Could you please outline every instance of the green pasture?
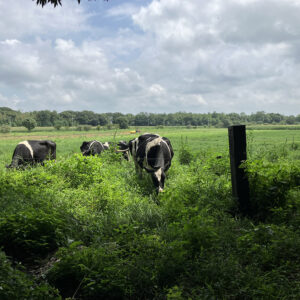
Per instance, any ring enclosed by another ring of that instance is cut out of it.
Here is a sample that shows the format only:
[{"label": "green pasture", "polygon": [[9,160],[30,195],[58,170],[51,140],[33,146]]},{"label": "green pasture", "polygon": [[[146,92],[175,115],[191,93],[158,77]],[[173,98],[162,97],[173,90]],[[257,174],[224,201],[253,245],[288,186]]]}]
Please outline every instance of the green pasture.
[{"label": "green pasture", "polygon": [[[156,133],[170,138],[175,154],[182,145],[187,145],[191,151],[201,154],[208,152],[213,152],[224,155],[228,152],[228,130],[225,128],[202,128],[168,127],[161,128],[151,127],[139,127],[140,133],[133,134],[129,132],[135,128],[123,130],[118,129],[111,130],[103,129],[99,130],[93,129],[88,131],[62,130],[58,131],[51,127],[47,128],[37,128],[30,132],[21,127],[19,128],[14,128],[12,132],[8,134],[0,134],[0,163],[2,166],[9,163],[16,144],[24,140],[33,139],[49,139],[55,141],[57,145],[57,158],[58,160],[80,152],[80,147],[83,141],[87,141],[95,139],[103,142],[110,141],[130,140],[145,132]],[[286,130],[279,129],[271,130],[268,126],[265,130],[261,128],[247,130],[248,156],[254,155],[268,151],[273,151],[274,153],[283,152],[289,153],[292,159],[300,159],[300,130],[289,129],[289,126],[281,126]]]},{"label": "green pasture", "polygon": [[[139,127],[140,133],[129,133],[136,128],[124,130],[92,129],[88,131],[62,130],[57,131],[52,128],[37,128],[29,133],[21,128],[15,128],[10,134],[0,134],[0,300],[19,299],[73,299],[81,300],[104,299],[189,299],[193,300],[204,299],[300,299],[300,131],[292,129],[247,129],[248,160],[244,165],[249,178],[250,190],[250,208],[247,214],[241,214],[237,201],[232,197],[228,151],[228,130],[223,128],[151,127]],[[174,149],[175,155],[167,175],[164,192],[157,195],[149,176],[137,177],[133,162],[122,159],[121,155],[107,150],[99,156],[83,157],[80,153],[80,146],[83,141],[96,139],[102,141],[127,141],[145,132],[157,133],[170,139]],[[57,143],[57,160],[46,162],[44,166],[29,167],[24,170],[6,170],[5,165],[10,163],[13,151],[17,143],[29,139],[51,139]]]}]

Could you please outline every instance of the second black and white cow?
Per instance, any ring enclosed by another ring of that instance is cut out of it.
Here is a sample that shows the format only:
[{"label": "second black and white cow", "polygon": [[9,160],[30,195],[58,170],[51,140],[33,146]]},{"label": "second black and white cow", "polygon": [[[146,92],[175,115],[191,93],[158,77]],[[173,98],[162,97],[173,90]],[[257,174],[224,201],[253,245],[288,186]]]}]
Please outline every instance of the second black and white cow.
[{"label": "second black and white cow", "polygon": [[164,188],[165,176],[166,171],[170,168],[172,159],[174,154],[171,144],[168,138],[159,136],[160,135],[146,133],[126,143],[119,144],[122,152],[128,150],[133,158],[136,167],[136,171],[141,175],[144,168],[151,176],[153,182],[158,192],[162,192]]},{"label": "second black and white cow", "polygon": [[10,165],[6,166],[8,168],[16,168],[22,165],[39,163],[43,163],[46,158],[51,160],[56,159],[56,143],[52,141],[48,140],[40,140],[42,141],[34,140],[26,140],[28,141],[23,141],[18,144],[15,149],[12,157],[12,161]]},{"label": "second black and white cow", "polygon": [[94,155],[99,154],[97,155],[101,154],[102,151],[109,149],[109,143],[107,142],[103,143],[95,140],[93,141],[87,141],[89,142],[84,141],[81,146],[80,149],[83,155],[86,156]]}]

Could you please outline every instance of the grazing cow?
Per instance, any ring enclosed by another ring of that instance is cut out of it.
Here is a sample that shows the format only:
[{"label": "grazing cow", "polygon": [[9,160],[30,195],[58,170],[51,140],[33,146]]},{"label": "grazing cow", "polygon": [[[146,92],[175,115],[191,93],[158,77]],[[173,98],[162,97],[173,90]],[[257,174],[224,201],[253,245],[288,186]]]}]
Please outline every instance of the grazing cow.
[{"label": "grazing cow", "polygon": [[121,152],[123,156],[123,158],[129,161],[130,160],[129,151],[129,147],[128,143],[122,140],[117,143],[117,148],[116,152]]},{"label": "grazing cow", "polygon": [[109,149],[109,143],[107,142],[103,143],[95,140],[94,141],[90,141],[88,142],[84,141],[81,146],[80,149],[83,155],[86,156],[92,155],[101,154],[102,151]]},{"label": "grazing cow", "polygon": [[153,182],[158,192],[162,192],[164,187],[165,176],[165,172],[169,169],[174,153],[169,139],[160,136],[156,134],[152,134],[146,133],[134,139],[129,141],[127,144],[123,142],[119,144],[121,151],[129,151],[134,161],[136,167],[136,171],[141,175],[144,168],[151,176]]},{"label": "grazing cow", "polygon": [[42,163],[46,159],[56,159],[56,143],[52,141],[48,140],[43,140],[39,141],[35,140],[28,140],[19,143],[16,147],[13,154],[11,164],[6,166],[8,168],[16,168],[22,165],[29,164]]}]

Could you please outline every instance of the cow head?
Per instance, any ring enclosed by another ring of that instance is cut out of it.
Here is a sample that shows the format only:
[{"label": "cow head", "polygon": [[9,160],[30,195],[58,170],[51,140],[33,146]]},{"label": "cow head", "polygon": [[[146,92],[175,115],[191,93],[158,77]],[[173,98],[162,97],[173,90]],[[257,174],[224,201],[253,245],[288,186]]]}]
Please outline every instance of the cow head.
[{"label": "cow head", "polygon": [[109,149],[111,144],[113,143],[110,142],[107,142],[103,143],[104,150],[108,150]]},{"label": "cow head", "polygon": [[129,147],[129,143],[128,143],[124,141],[120,141],[119,143],[118,141],[117,147],[118,145],[118,149],[117,152],[122,153],[123,157],[127,160],[129,160],[129,151],[130,151]]},{"label": "cow head", "polygon": [[162,192],[163,192],[165,179],[166,176],[164,170],[161,168],[156,171],[151,173],[151,177],[157,193]]},{"label": "cow head", "polygon": [[83,155],[86,156],[90,155],[91,154],[90,143],[91,142],[88,142],[84,141],[81,146],[80,149]]}]

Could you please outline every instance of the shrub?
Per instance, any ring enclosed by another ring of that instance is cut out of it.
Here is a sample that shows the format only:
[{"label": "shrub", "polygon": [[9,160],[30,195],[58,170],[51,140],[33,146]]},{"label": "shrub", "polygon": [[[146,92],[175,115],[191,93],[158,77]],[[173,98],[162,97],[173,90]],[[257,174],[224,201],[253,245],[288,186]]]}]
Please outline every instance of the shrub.
[{"label": "shrub", "polygon": [[191,163],[193,159],[193,155],[191,151],[189,145],[188,147],[187,140],[186,140],[185,144],[181,138],[181,145],[180,145],[178,157],[179,157],[179,162],[184,165],[186,164],[186,165]]},{"label": "shrub", "polygon": [[6,254],[13,257],[14,259],[27,262],[42,258],[65,243],[66,238],[63,233],[64,229],[63,219],[59,219],[55,214],[47,214],[42,211],[28,210],[17,213],[8,215],[0,218],[0,246],[2,246]]},{"label": "shrub", "polygon": [[9,125],[2,125],[0,128],[0,132],[3,133],[8,133],[12,130],[11,129]]},{"label": "shrub", "polygon": [[[141,236],[144,243],[137,243],[139,237],[130,230],[127,233],[128,227],[120,227],[121,233],[125,236],[122,240],[125,244],[119,246],[118,242],[108,242],[102,245],[96,245],[89,247],[78,246],[76,242],[68,248],[61,249],[59,253],[60,261],[51,269],[47,275],[48,281],[58,289],[63,297],[71,297],[76,291],[76,296],[83,299],[125,299],[129,298],[142,299],[151,298],[153,282],[156,278],[152,260],[155,248],[147,244],[146,240]],[[147,254],[141,249],[147,249],[148,245],[152,248]]]},{"label": "shrub", "polygon": [[36,120],[32,118],[27,118],[23,120],[22,125],[23,126],[29,130],[27,131],[30,131],[36,127],[37,125]]},{"label": "shrub", "polygon": [[56,130],[60,130],[65,124],[65,122],[61,120],[57,120],[56,122],[55,120],[54,127]]},{"label": "shrub", "polygon": [[120,117],[114,122],[117,124],[118,124],[120,129],[125,129],[129,128],[129,124],[127,118],[125,117]]},{"label": "shrub", "polygon": [[250,186],[250,191],[251,211],[248,213],[259,220],[264,220],[272,215],[272,210],[286,207],[289,191],[297,188],[300,183],[300,164],[296,162],[292,165],[285,161],[273,162],[269,162],[263,159],[258,160],[249,160],[244,163],[249,180]]},{"label": "shrub", "polygon": [[88,131],[92,129],[92,126],[90,125],[84,125],[83,128],[84,131]]},{"label": "shrub", "polygon": [[35,280],[27,275],[18,268],[14,268],[8,259],[2,251],[0,251],[0,300],[24,299],[43,300],[53,299],[60,300],[61,298],[58,293],[58,291],[54,289],[46,283],[42,282],[37,283]]}]

